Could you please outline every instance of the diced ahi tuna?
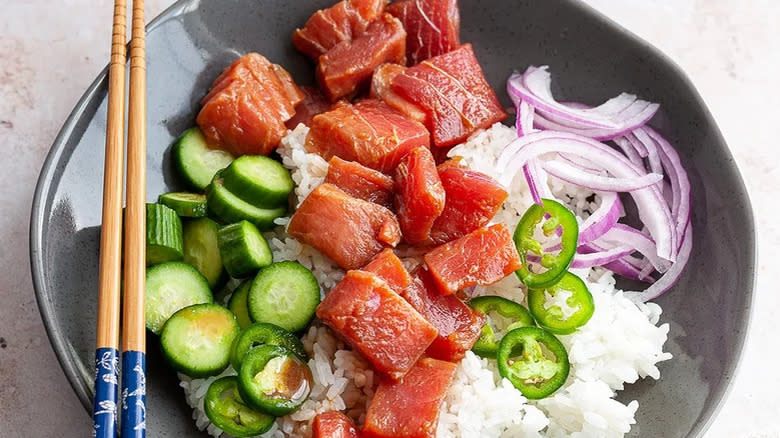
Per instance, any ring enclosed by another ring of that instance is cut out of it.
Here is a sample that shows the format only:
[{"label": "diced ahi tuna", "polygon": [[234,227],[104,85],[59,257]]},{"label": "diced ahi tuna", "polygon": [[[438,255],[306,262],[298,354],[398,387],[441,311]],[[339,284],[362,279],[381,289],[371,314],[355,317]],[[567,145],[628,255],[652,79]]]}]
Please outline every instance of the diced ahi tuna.
[{"label": "diced ahi tuna", "polygon": [[471,349],[481,334],[481,330],[485,322],[485,316],[475,311],[454,295],[441,295],[429,272],[424,269],[417,269],[412,276],[412,283],[400,294],[438,330],[438,336],[425,352],[428,356],[443,360],[456,362],[462,359],[467,351]]},{"label": "diced ahi tuna", "polygon": [[397,94],[392,88],[392,84],[395,77],[399,74],[405,72],[405,67],[398,64],[387,63],[381,65],[375,69],[372,76],[371,89],[370,93],[372,98],[382,100],[392,107],[411,118],[424,124],[428,115],[422,109],[415,104]]},{"label": "diced ahi tuna", "polygon": [[264,57],[256,53],[250,53],[238,59],[216,79],[211,90],[202,101],[202,108],[196,119],[209,144],[227,149],[235,155],[252,154],[266,155],[273,151],[287,131],[285,124],[295,113],[295,107],[304,97],[287,72],[279,66],[271,63]]},{"label": "diced ahi tuna", "polygon": [[312,438],[358,438],[359,434],[358,430],[353,421],[340,411],[327,411],[316,415],[312,424]]},{"label": "diced ahi tuna", "polygon": [[504,224],[497,224],[487,228],[480,228],[460,238],[437,247],[424,256],[425,263],[440,292],[445,295],[454,293],[464,288],[476,285],[490,285],[499,281],[520,268],[521,262],[511,235],[509,231]]},{"label": "diced ahi tuna", "polygon": [[457,48],[460,44],[460,18],[457,0],[400,0],[387,7],[387,12],[400,19],[407,33],[407,60],[410,65],[414,65],[426,59],[446,53]]},{"label": "diced ahi tuna", "polygon": [[383,280],[395,291],[400,294],[412,283],[412,279],[408,272],[400,260],[390,248],[382,251],[376,256],[365,266],[361,270],[372,273],[376,275]]},{"label": "diced ahi tuna", "polygon": [[457,167],[452,165],[440,165],[438,174],[446,195],[446,200],[443,211],[433,224],[430,234],[430,243],[438,245],[459,238],[487,224],[497,213],[508,196],[507,192],[494,180],[482,173]]},{"label": "diced ahi tuna", "polygon": [[419,243],[428,239],[432,225],[444,208],[445,202],[445,192],[438,175],[434,159],[429,149],[425,147],[418,147],[409,152],[401,161],[395,171],[394,179],[395,183],[395,206],[404,240],[411,244]]},{"label": "diced ahi tuna", "polygon": [[285,123],[287,127],[292,130],[301,123],[310,127],[313,117],[330,109],[331,104],[316,87],[306,86],[300,87],[304,96],[303,100],[295,106],[295,115]]},{"label": "diced ahi tuna", "polygon": [[384,9],[386,0],[343,0],[329,8],[317,11],[305,24],[302,29],[297,29],[293,34],[292,40],[297,49],[315,60],[342,41],[349,41],[363,34],[370,23],[377,19]]},{"label": "diced ahi tuna", "polygon": [[349,270],[344,279],[331,289],[317,308],[317,316],[356,350],[369,360],[375,369],[395,380],[402,378],[411,368],[436,337],[436,329],[384,281],[371,272]]},{"label": "diced ahi tuna", "polygon": [[353,105],[348,103],[337,103],[332,110],[314,117],[306,142],[306,150],[317,153],[327,160],[334,156],[350,161],[355,161],[365,166],[387,173],[392,172],[403,157],[411,150],[419,146],[429,146],[429,135],[424,125],[410,119],[382,102],[374,100],[364,100]]},{"label": "diced ahi tuna", "polygon": [[384,63],[405,63],[405,42],[406,34],[399,20],[388,14],[383,14],[367,28],[363,34],[355,39],[341,42],[319,58],[316,74],[317,79],[325,95],[332,101],[345,97],[351,97],[363,89],[367,89],[374,69]]},{"label": "diced ahi tuna", "polygon": [[395,382],[384,380],[379,385],[367,411],[362,433],[363,438],[434,438],[436,434],[440,406],[455,375],[456,364],[431,358],[420,359],[401,381]]},{"label": "diced ahi tuna", "polygon": [[450,146],[461,142],[478,129],[485,128],[508,117],[485,78],[470,44],[464,44],[460,48],[424,61],[395,76],[392,88],[399,95],[423,109],[427,114],[426,125],[431,132],[433,143],[437,146]]},{"label": "diced ahi tuna", "polygon": [[362,267],[385,247],[394,246],[400,241],[400,230],[395,215],[389,210],[377,204],[352,197],[330,184],[322,184],[313,190],[294,213],[288,227],[288,233],[300,241],[310,245],[332,259],[344,269],[352,269]]},{"label": "diced ahi tuna", "polygon": [[387,208],[392,208],[393,202],[393,182],[392,178],[378,171],[364,166],[356,162],[344,160],[334,155],[330,160],[325,182],[336,186],[351,196],[381,205]]}]

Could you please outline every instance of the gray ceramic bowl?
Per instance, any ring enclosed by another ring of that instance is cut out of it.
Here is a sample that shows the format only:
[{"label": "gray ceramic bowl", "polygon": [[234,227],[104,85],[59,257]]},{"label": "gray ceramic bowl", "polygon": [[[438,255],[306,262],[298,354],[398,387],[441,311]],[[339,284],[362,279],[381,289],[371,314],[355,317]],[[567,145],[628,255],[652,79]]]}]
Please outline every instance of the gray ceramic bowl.
[{"label": "gray ceramic bowl", "polygon": [[[639,399],[640,406],[631,436],[668,437],[700,436],[717,410],[733,377],[743,344],[753,289],[755,260],[754,224],[747,194],[728,148],[702,100],[685,75],[662,54],[582,4],[569,0],[529,1],[461,0],[462,40],[472,42],[488,79],[509,106],[503,91],[506,78],[514,70],[532,64],[548,64],[555,75],[556,94],[565,99],[597,103],[626,89],[663,105],[652,123],[678,147],[693,184],[694,253],[683,279],[675,289],[657,301],[664,309],[663,321],[672,325],[667,348],[676,358],[661,365],[662,379],[638,382],[619,395],[622,400]],[[54,349],[72,385],[86,408],[91,408],[97,269],[107,85],[105,71],[88,89],[59,134],[42,169],[33,206],[31,230],[32,271],[39,305]],[[294,51],[289,36],[316,9],[330,5],[334,0],[295,1],[281,0],[181,0],[148,25],[148,200],[178,187],[170,169],[169,144],[180,132],[193,125],[200,98],[217,74],[239,54],[256,50],[291,71],[298,83],[311,83],[313,71],[308,61]],[[155,339],[149,337],[148,418],[149,437],[199,436],[174,373],[161,360]]]}]

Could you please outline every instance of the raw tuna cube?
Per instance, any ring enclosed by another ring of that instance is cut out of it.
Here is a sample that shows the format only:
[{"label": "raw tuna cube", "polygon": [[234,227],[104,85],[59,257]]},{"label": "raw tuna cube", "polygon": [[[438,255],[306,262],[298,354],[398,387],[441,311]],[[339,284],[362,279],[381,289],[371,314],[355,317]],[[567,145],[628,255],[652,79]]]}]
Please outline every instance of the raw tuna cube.
[{"label": "raw tuna cube", "polygon": [[374,274],[362,271],[348,271],[344,279],[331,289],[317,309],[317,316],[372,363],[375,369],[395,380],[402,378],[414,365],[417,360],[436,337],[436,329],[417,312],[413,307],[390,288],[387,283]]},{"label": "raw tuna cube", "polygon": [[371,89],[371,98],[382,100],[392,107],[411,118],[422,123],[426,123],[427,114],[420,107],[397,94],[392,88],[392,84],[395,77],[405,71],[405,67],[400,65],[387,63],[381,65],[375,69],[372,76]]},{"label": "raw tuna cube", "polygon": [[334,155],[330,160],[325,182],[333,184],[351,196],[381,205],[387,208],[392,208],[393,202],[393,180],[388,176],[376,170],[368,168],[356,162],[346,161]]},{"label": "raw tuna cube", "polygon": [[427,240],[434,222],[444,209],[445,201],[445,192],[438,175],[434,159],[429,149],[425,147],[418,147],[409,152],[401,161],[395,171],[394,179],[395,183],[395,205],[404,240],[412,245]]},{"label": "raw tuna cube", "polygon": [[[392,250],[388,248],[382,251],[376,256],[365,266],[361,270],[372,273],[376,275],[387,283],[392,289],[400,294],[413,282],[411,277],[399,258],[395,254]],[[418,312],[421,309],[417,308]]]},{"label": "raw tuna cube", "polygon": [[285,123],[287,128],[293,130],[300,122],[307,126],[311,126],[313,117],[330,109],[331,104],[316,87],[306,86],[301,87],[301,91],[304,93],[304,98],[295,108],[295,115]]},{"label": "raw tuna cube", "polygon": [[461,360],[467,351],[471,349],[481,334],[481,330],[485,322],[485,316],[475,311],[454,295],[440,295],[430,273],[423,269],[419,269],[414,273],[412,283],[400,294],[438,330],[438,335],[426,352],[428,356],[443,360],[456,362]]},{"label": "raw tuna cube", "polygon": [[426,59],[446,53],[457,48],[460,44],[460,19],[457,0],[402,0],[389,5],[386,11],[400,19],[407,32],[407,60],[410,65],[414,65]]},{"label": "raw tuna cube", "polygon": [[252,154],[266,155],[273,151],[287,131],[285,124],[295,113],[295,107],[304,97],[287,72],[279,66],[271,63],[264,57],[256,53],[250,53],[238,59],[216,79],[210,92],[202,101],[202,108],[197,118],[197,122],[210,144],[227,149],[235,155]]},{"label": "raw tuna cube", "polygon": [[385,0],[344,0],[329,8],[317,11],[306,23],[302,29],[297,29],[293,34],[292,40],[297,49],[315,60],[342,41],[349,41],[363,34],[368,26],[382,13],[386,4]]},{"label": "raw tuna cube", "polygon": [[437,146],[450,146],[461,142],[478,129],[485,128],[507,117],[494,92],[486,81],[470,44],[464,44],[459,48],[448,53],[431,58],[407,69],[402,73],[395,76],[392,88],[398,95],[420,107],[427,113],[426,125],[431,132],[433,143]]},{"label": "raw tuna cube", "polygon": [[332,110],[314,117],[306,142],[307,151],[317,153],[327,160],[334,156],[350,161],[355,161],[365,166],[387,173],[392,172],[398,164],[403,156],[416,147],[429,145],[429,134],[425,127],[418,122],[411,120],[382,102],[374,100],[365,100],[354,104],[342,103],[336,104]]},{"label": "raw tuna cube", "polygon": [[312,438],[359,438],[358,429],[349,417],[339,411],[328,411],[318,414],[314,419],[312,425]]},{"label": "raw tuna cube", "polygon": [[515,271],[522,265],[510,232],[504,224],[497,224],[487,228],[480,228],[458,239],[442,245],[432,250],[424,256],[425,263],[441,293],[447,295],[467,287],[478,285],[489,285],[499,281]]},{"label": "raw tuna cube", "polygon": [[322,184],[312,191],[295,212],[288,226],[288,233],[300,241],[314,247],[333,260],[344,269],[352,269],[362,267],[387,246],[395,246],[400,240],[400,230],[395,215],[389,210],[374,203],[352,197],[330,184]]},{"label": "raw tuna cube", "polygon": [[368,409],[362,435],[365,438],[435,438],[440,406],[455,375],[456,364],[429,358],[420,360],[407,374],[401,382],[381,381]]},{"label": "raw tuna cube", "polygon": [[446,163],[439,166],[439,176],[446,195],[446,200],[443,211],[434,223],[430,233],[430,243],[437,245],[459,238],[487,224],[497,213],[508,196],[507,192],[496,182],[485,174],[465,169]]},{"label": "raw tuna cube", "polygon": [[406,34],[399,20],[388,14],[383,14],[380,18],[370,24],[363,35],[350,41],[343,41],[320,57],[316,73],[317,80],[326,96],[332,101],[345,97],[352,97],[363,88],[367,89],[372,74],[375,68],[384,63],[405,63],[405,42]]}]

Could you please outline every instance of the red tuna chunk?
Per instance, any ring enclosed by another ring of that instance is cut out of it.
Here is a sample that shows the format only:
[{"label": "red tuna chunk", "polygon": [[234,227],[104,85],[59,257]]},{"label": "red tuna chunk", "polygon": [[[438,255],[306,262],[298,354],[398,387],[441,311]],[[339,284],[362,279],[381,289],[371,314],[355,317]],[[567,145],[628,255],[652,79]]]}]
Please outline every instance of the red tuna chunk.
[{"label": "red tuna chunk", "polygon": [[238,59],[216,79],[209,94],[202,100],[202,108],[197,118],[197,122],[210,144],[224,148],[235,155],[252,154],[266,155],[273,151],[287,131],[285,124],[295,113],[295,107],[304,97],[287,72],[279,66],[271,63],[264,57],[256,53],[250,53]]},{"label": "red tuna chunk", "polygon": [[[361,270],[372,273],[376,275],[387,283],[392,289],[400,294],[412,283],[412,279],[408,272],[400,260],[390,248],[382,251],[376,256],[365,266]],[[421,309],[417,308],[418,312]]]},{"label": "red tuna chunk", "polygon": [[386,11],[400,19],[407,33],[407,58],[409,65],[414,65],[426,59],[446,53],[457,48],[460,44],[460,19],[457,0],[402,0],[389,5]]},{"label": "red tuna chunk", "polygon": [[333,184],[351,196],[381,205],[387,208],[391,208],[393,203],[393,180],[388,176],[376,170],[368,168],[356,162],[346,161],[334,155],[330,160],[325,182]]},{"label": "red tuna chunk", "polygon": [[487,224],[497,213],[508,196],[507,192],[496,182],[485,174],[461,168],[445,163],[439,166],[439,176],[446,195],[446,200],[443,211],[434,223],[430,233],[430,241],[434,244],[441,244],[461,237]]},{"label": "red tuna chunk", "polygon": [[349,417],[339,411],[328,411],[318,414],[314,419],[312,425],[312,438],[359,438],[358,429]]},{"label": "red tuna chunk", "polygon": [[317,316],[321,319],[348,343],[370,361],[376,370],[396,380],[402,378],[414,365],[417,360],[436,337],[436,329],[427,321],[407,302],[391,289],[387,283],[374,274],[366,271],[348,271],[343,280],[330,290],[317,309]]},{"label": "red tuna chunk", "polygon": [[407,374],[402,381],[397,382],[385,381],[381,382],[368,409],[362,435],[365,438],[435,438],[440,406],[454,378],[456,367],[454,363],[428,358],[420,360]]},{"label": "red tuna chunk", "polygon": [[301,123],[310,127],[313,117],[330,109],[331,104],[316,87],[306,86],[300,87],[304,96],[303,100],[295,106],[295,115],[284,124],[290,129],[294,129]]},{"label": "red tuna chunk", "polygon": [[450,146],[461,142],[478,129],[485,128],[507,117],[494,92],[485,79],[483,73],[470,44],[464,44],[459,48],[448,53],[431,58],[407,69],[393,79],[393,90],[400,96],[422,108],[427,114],[426,125],[432,134],[433,143],[437,146]]},{"label": "red tuna chunk", "polygon": [[438,335],[426,352],[428,356],[443,360],[456,362],[461,360],[467,351],[471,349],[481,334],[481,330],[485,322],[485,316],[475,311],[454,295],[440,295],[430,273],[423,269],[417,269],[413,276],[413,282],[400,294],[437,329]]},{"label": "red tuna chunk", "polygon": [[355,161],[365,166],[387,173],[392,172],[404,156],[417,146],[429,146],[429,134],[425,127],[418,122],[411,120],[382,102],[374,100],[365,100],[354,104],[342,103],[336,104],[332,110],[314,117],[311,128],[306,140],[306,150],[319,154],[328,160],[334,156],[350,161]]},{"label": "red tuna chunk", "polygon": [[406,34],[399,20],[388,14],[383,14],[380,18],[370,24],[363,35],[350,41],[343,41],[320,57],[316,73],[317,79],[324,93],[332,102],[344,97],[352,97],[363,88],[367,89],[372,74],[375,68],[384,63],[405,63],[405,42]]},{"label": "red tuna chunk", "polygon": [[315,60],[342,41],[349,41],[363,34],[370,23],[377,19],[384,9],[386,0],[344,0],[327,9],[317,11],[306,23],[302,29],[297,29],[293,34],[292,40],[297,49]]},{"label": "red tuna chunk", "polygon": [[395,77],[405,71],[405,67],[400,65],[387,63],[381,65],[375,69],[372,76],[371,89],[370,93],[372,98],[382,100],[392,107],[398,110],[412,119],[424,123],[427,117],[426,113],[419,107],[415,104],[397,94],[392,88],[392,84]]},{"label": "red tuna chunk", "polygon": [[352,197],[330,184],[322,184],[312,191],[295,212],[288,226],[288,233],[299,241],[311,245],[333,260],[344,269],[352,269],[362,267],[387,246],[395,246],[400,240],[400,231],[395,215],[389,210],[374,203]]},{"label": "red tuna chunk", "polygon": [[451,294],[464,288],[476,285],[489,285],[499,281],[520,268],[521,264],[520,259],[510,233],[504,224],[497,224],[487,228],[480,228],[458,239],[442,245],[434,249],[424,256],[424,260],[441,294]]},{"label": "red tuna chunk", "polygon": [[411,151],[401,161],[395,171],[395,204],[404,240],[411,244],[419,243],[428,239],[431,228],[435,220],[441,213],[445,204],[445,192],[438,175],[435,161],[429,149],[424,147],[418,147]]}]

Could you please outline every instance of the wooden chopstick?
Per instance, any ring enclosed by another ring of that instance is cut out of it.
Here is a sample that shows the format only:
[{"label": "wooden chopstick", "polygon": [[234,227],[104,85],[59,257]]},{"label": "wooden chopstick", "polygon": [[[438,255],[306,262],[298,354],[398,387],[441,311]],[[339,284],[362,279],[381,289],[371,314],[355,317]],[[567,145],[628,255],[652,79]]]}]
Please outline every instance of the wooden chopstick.
[{"label": "wooden chopstick", "polygon": [[109,74],[107,118],[103,191],[103,203],[99,269],[98,306],[96,333],[96,361],[95,394],[93,408],[93,425],[96,438],[116,438],[118,379],[118,360],[122,235],[123,166],[124,152],[124,130],[126,51],[126,0],[116,0],[114,6]]},{"label": "wooden chopstick", "polygon": [[146,212],[146,78],[144,0],[133,0],[130,52],[129,104],[127,148],[127,164],[124,269],[124,292],[122,338],[122,438],[141,438],[146,436],[145,339],[145,276]]}]

